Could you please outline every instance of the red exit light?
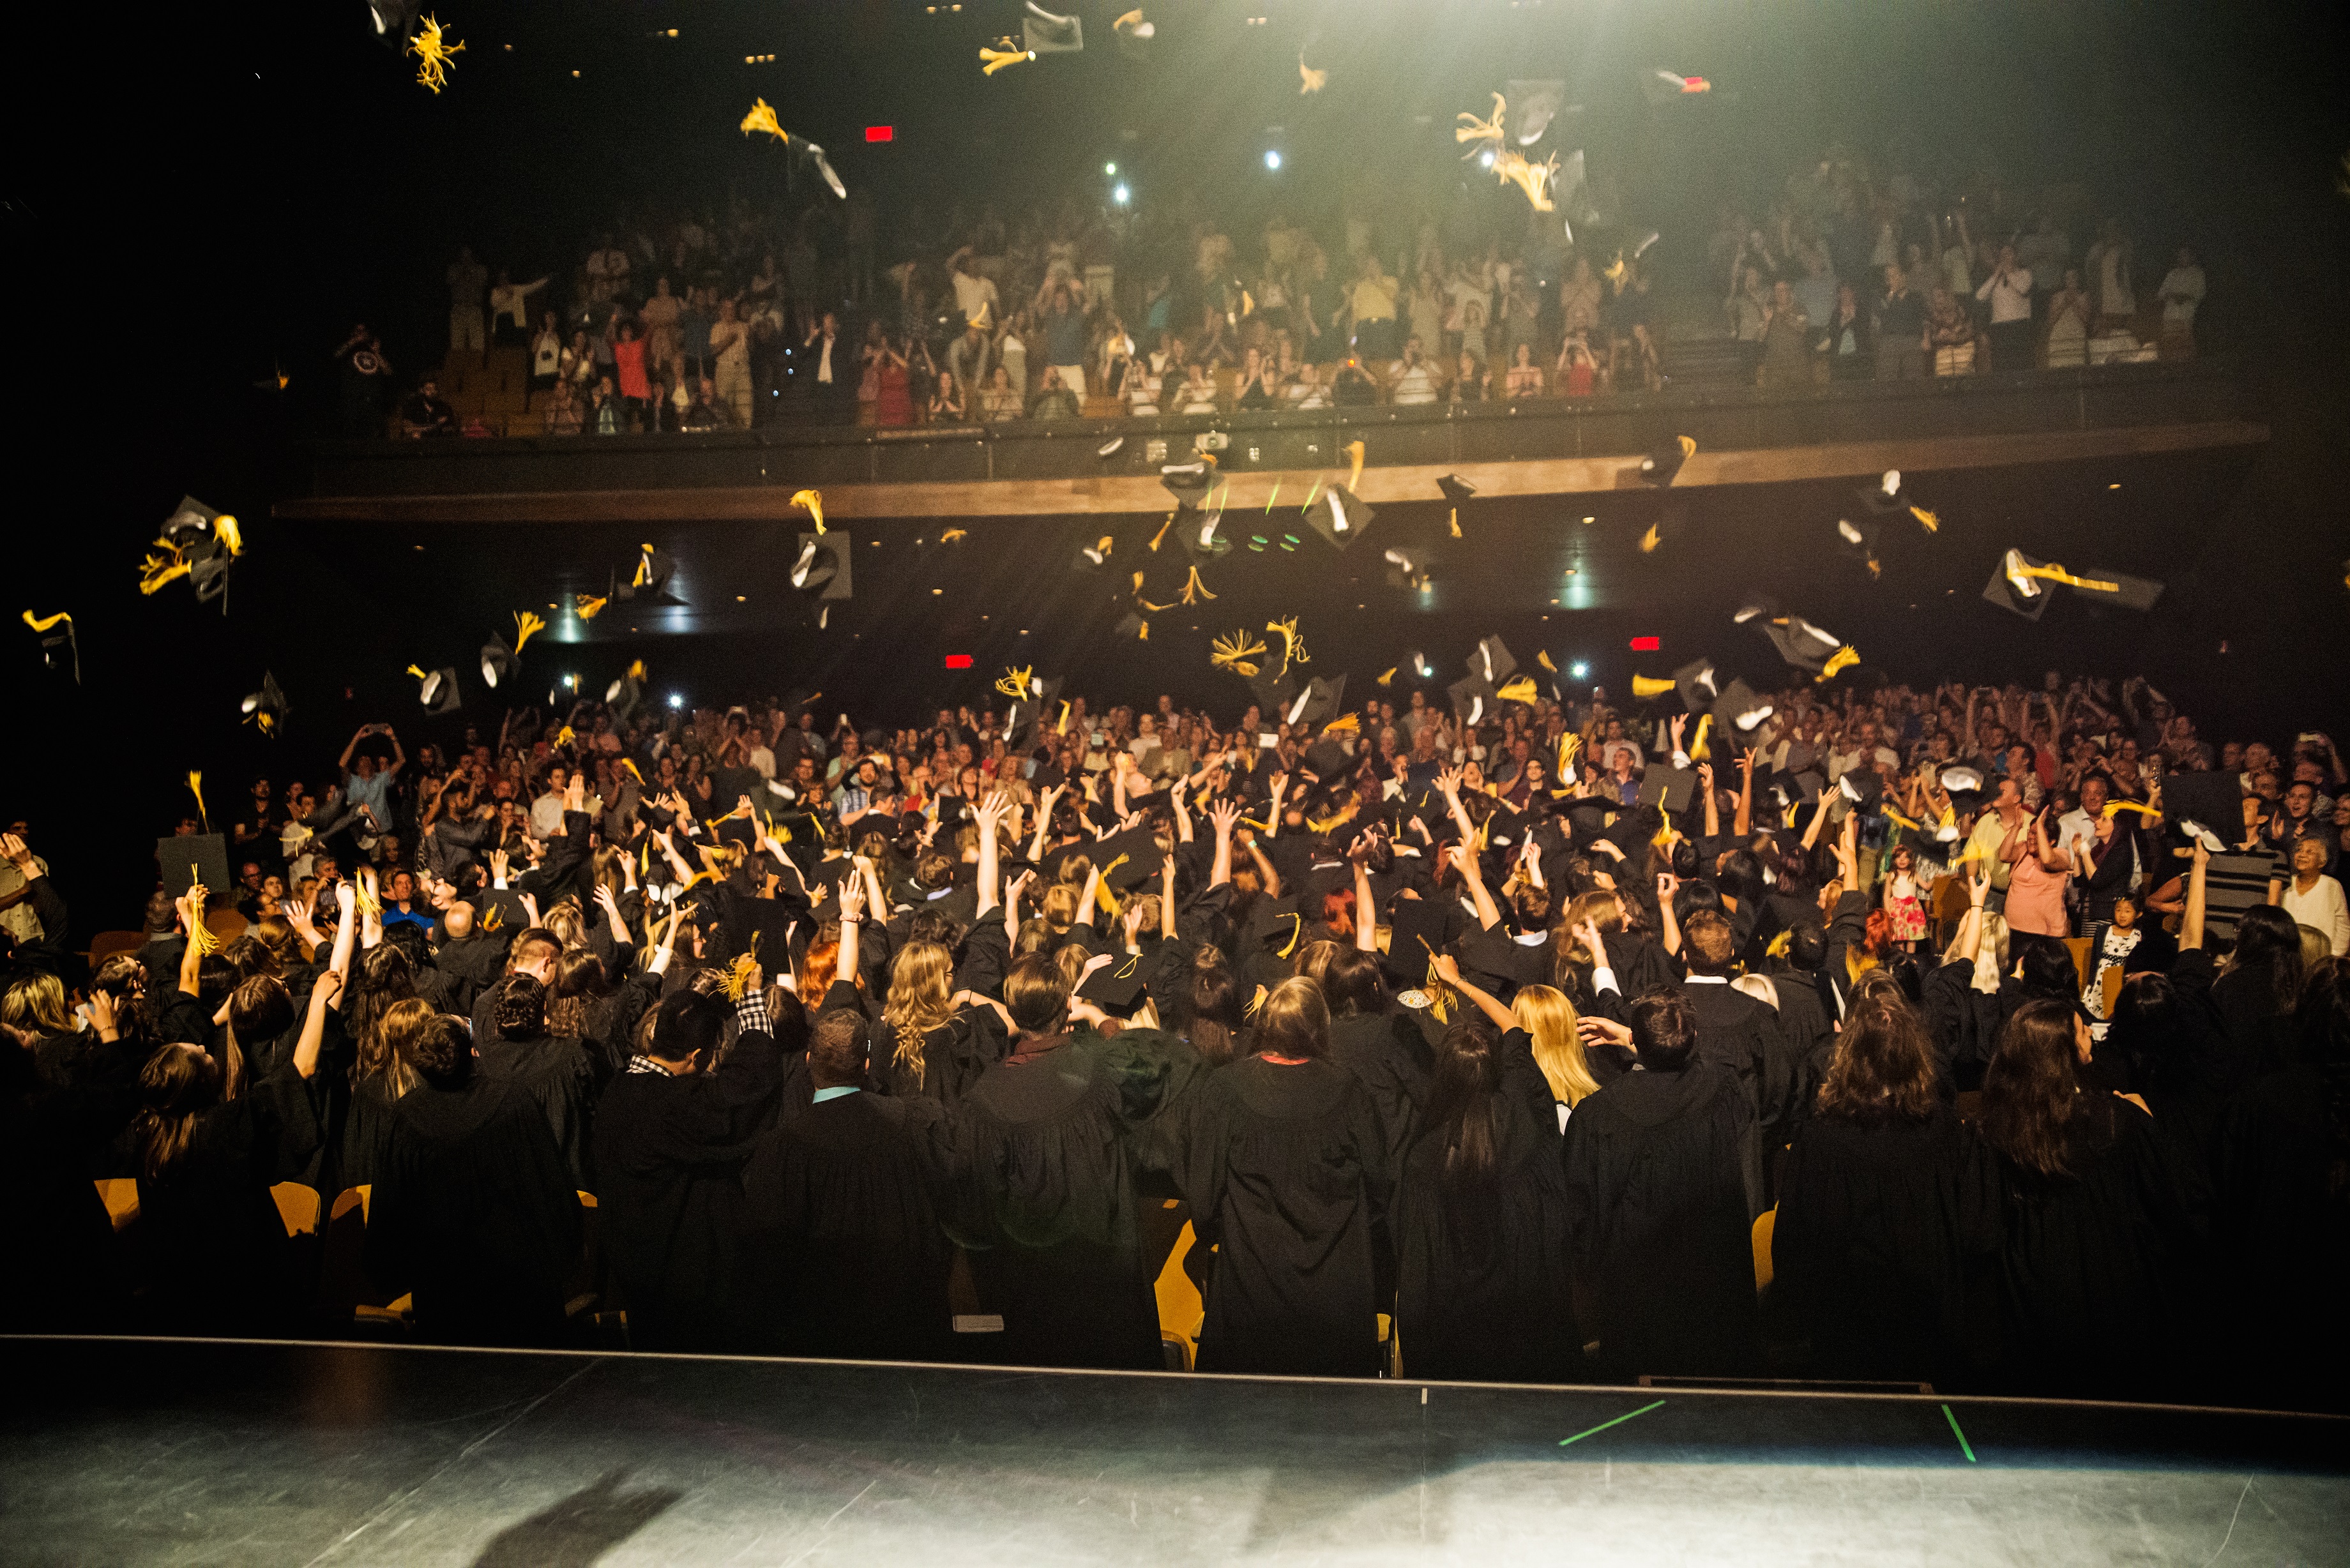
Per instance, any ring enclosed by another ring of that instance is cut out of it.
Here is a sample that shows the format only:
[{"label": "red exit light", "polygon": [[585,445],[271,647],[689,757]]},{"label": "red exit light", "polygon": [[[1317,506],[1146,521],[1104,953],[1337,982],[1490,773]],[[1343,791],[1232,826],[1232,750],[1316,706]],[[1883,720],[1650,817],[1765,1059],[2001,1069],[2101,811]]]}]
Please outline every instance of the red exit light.
[{"label": "red exit light", "polygon": [[1660,638],[1654,636],[1644,636],[1632,639],[1629,645],[1630,650],[1637,652],[1655,652],[1660,649]]},{"label": "red exit light", "polygon": [[949,654],[944,657],[944,668],[948,670],[967,670],[973,667],[973,657],[967,654]]},{"label": "red exit light", "polygon": [[865,127],[865,140],[868,143],[886,143],[894,141],[894,127],[889,125],[877,125]]}]

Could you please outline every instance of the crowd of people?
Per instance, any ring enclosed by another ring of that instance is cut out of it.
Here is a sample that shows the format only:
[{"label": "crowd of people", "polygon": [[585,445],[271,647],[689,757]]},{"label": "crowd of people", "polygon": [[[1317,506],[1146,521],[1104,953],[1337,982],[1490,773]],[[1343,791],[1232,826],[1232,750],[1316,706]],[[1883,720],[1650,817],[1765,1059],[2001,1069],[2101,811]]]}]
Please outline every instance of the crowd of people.
[{"label": "crowd of people", "polygon": [[[955,206],[941,223],[910,204],[885,242],[877,204],[863,192],[785,217],[736,197],[721,216],[688,212],[662,223],[624,221],[591,237],[565,274],[519,281],[462,250],[445,270],[452,356],[499,345],[526,358],[529,407],[504,433],[593,434],[744,427],[792,421],[895,427],[1037,419],[1579,399],[1665,385],[1662,312],[1678,293],[1722,297],[1721,332],[1745,345],[1763,385],[2054,367],[2189,354],[2206,279],[2189,251],[2149,290],[2119,221],[2106,216],[2077,261],[2063,222],[2088,222],[2077,199],[2022,213],[1997,181],[1976,176],[1946,191],[1903,174],[1883,175],[1835,149],[1775,193],[1762,224],[1725,205],[1699,266],[1692,244],[1676,284],[1658,284],[1675,250],[1625,225],[1571,234],[1555,214],[1514,209],[1483,189],[1418,205],[1360,198],[1311,224],[1279,208],[1248,235],[1185,193],[1140,212],[1068,202],[1005,217],[993,202]],[[362,326],[339,353],[345,434],[383,434],[394,380],[380,342]],[[408,435],[500,433],[459,411],[431,380],[397,406],[396,427]],[[1700,304],[1682,330],[1705,331],[1710,307]]]},{"label": "crowd of people", "polygon": [[[1201,1370],[1555,1381],[1770,1374],[2035,1392],[2299,1401],[2336,1397],[2350,1153],[2350,927],[2336,877],[2350,837],[2350,774],[2327,737],[2211,742],[2149,685],[2050,676],[2043,690],[1822,686],[1614,704],[1588,689],[1531,701],[1409,696],[1293,727],[1276,686],[1225,722],[1172,702],[1104,709],[1051,690],[889,733],[775,701],[689,713],[581,705],[418,741],[370,724],[307,783],[259,778],[226,836],[234,887],[153,892],[143,945],[88,962],[72,951],[37,823],[2,835],[9,1255],[0,1307],[10,1326],[340,1334],[270,1189],[368,1190],[365,1266],[431,1340],[573,1343],[583,1301],[624,1314],[632,1346],[1163,1367],[1148,1218],[1175,1199],[1192,1225]],[[93,1179],[132,1178],[140,1198],[135,1255],[114,1237]],[[585,1194],[594,1194],[603,1277],[578,1294]]]}]

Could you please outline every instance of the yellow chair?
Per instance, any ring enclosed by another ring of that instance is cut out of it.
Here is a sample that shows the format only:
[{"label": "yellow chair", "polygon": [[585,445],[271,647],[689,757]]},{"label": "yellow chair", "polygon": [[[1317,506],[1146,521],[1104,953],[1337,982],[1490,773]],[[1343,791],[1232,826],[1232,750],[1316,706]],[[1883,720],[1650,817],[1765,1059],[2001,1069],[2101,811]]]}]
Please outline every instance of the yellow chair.
[{"label": "yellow chair", "polygon": [[270,1191],[290,1239],[316,1235],[319,1232],[322,1203],[317,1189],[298,1182],[286,1182],[274,1185]]},{"label": "yellow chair", "polygon": [[1775,1207],[1758,1217],[1752,1227],[1751,1239],[1757,1293],[1769,1289],[1774,1276],[1773,1246],[1775,1226]]},{"label": "yellow chair", "polygon": [[96,1179],[95,1185],[107,1208],[115,1231],[119,1233],[130,1228],[140,1217],[140,1201],[137,1179],[132,1178]]},{"label": "yellow chair", "polygon": [[[1186,1220],[1155,1281],[1154,1290],[1163,1344],[1180,1345],[1185,1371],[1196,1365],[1199,1334],[1204,1320],[1203,1300],[1183,1265],[1195,1240],[1192,1225]],[[1165,1201],[1168,1210],[1178,1207],[1174,1200]]]}]

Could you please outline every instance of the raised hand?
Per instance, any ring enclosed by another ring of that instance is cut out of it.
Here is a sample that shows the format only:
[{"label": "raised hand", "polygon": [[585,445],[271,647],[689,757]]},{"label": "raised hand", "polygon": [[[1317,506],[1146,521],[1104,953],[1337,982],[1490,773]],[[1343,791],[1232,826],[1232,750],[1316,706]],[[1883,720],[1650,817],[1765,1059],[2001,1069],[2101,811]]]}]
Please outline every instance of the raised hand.
[{"label": "raised hand", "polygon": [[1448,767],[1440,771],[1436,780],[1440,791],[1450,801],[1457,801],[1459,793],[1464,775],[1464,769]]},{"label": "raised hand", "polygon": [[1208,814],[1220,836],[1229,836],[1242,814],[1239,805],[1228,800],[1219,800],[1210,807]]}]

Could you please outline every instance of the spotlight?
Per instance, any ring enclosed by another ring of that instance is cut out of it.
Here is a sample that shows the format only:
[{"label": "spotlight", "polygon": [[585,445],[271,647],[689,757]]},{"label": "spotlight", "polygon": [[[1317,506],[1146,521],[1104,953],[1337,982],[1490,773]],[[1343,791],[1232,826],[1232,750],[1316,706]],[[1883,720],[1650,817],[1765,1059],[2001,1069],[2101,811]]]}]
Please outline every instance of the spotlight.
[{"label": "spotlight", "polygon": [[1106,176],[1114,177],[1118,174],[1118,165],[1115,161],[1105,162],[1104,172]]},{"label": "spotlight", "polygon": [[1589,668],[1587,663],[1584,661],[1575,661],[1570,667],[1570,673],[1572,678],[1579,680],[1587,678]]},{"label": "spotlight", "polygon": [[1112,199],[1115,203],[1121,206],[1128,205],[1130,199],[1130,192],[1128,187],[1121,182],[1112,192]]},{"label": "spotlight", "polygon": [[1494,165],[1494,155],[1490,150],[1481,153],[1479,161],[1482,167],[1490,170]]},{"label": "spotlight", "polygon": [[672,692],[668,699],[668,704],[673,710],[681,709],[684,701],[681,694]]},{"label": "spotlight", "polygon": [[1264,167],[1270,171],[1277,171],[1282,166],[1282,155],[1278,150],[1268,149],[1263,155]]}]

